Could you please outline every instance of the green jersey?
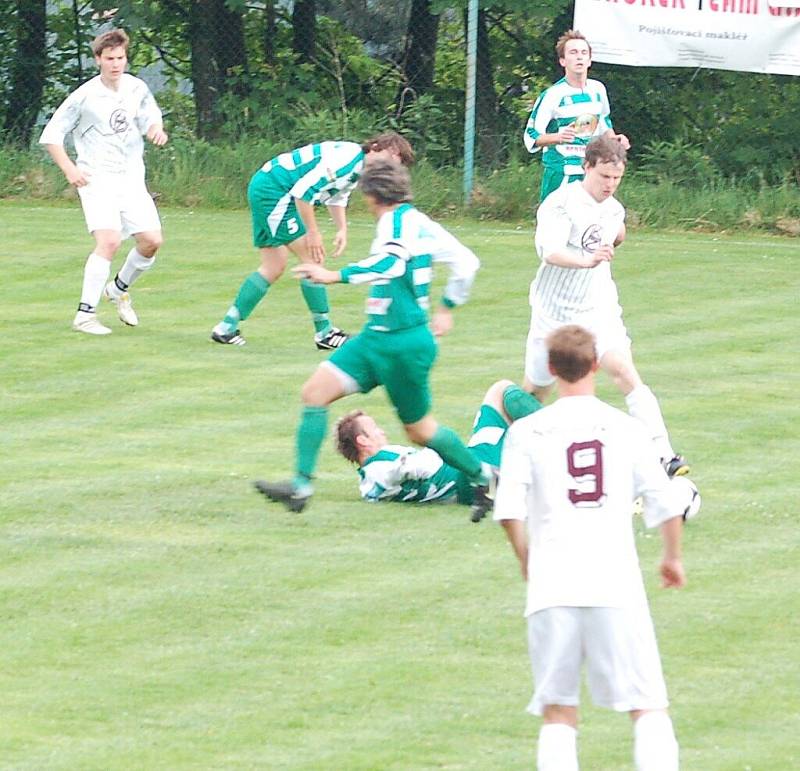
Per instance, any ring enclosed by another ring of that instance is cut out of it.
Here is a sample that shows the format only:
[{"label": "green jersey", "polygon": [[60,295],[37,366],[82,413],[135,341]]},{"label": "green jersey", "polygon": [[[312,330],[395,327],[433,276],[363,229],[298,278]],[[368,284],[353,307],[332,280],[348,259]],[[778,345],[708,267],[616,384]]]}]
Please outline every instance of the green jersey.
[{"label": "green jersey", "polygon": [[444,292],[443,303],[451,307],[465,303],[480,264],[476,256],[440,225],[408,204],[403,204],[382,215],[377,224],[376,236],[372,244],[369,258],[347,265],[340,272],[342,282],[354,284],[371,283],[366,312],[368,317],[367,328],[379,332],[391,332],[409,328],[427,323],[430,300],[429,296],[433,262],[446,262],[450,269],[450,276]]},{"label": "green jersey", "polygon": [[583,175],[583,162],[586,146],[592,138],[603,134],[612,128],[609,103],[605,87],[600,81],[589,79],[583,89],[571,86],[563,77],[538,97],[527,123],[524,134],[524,143],[529,152],[534,153],[542,149],[534,143],[541,134],[556,133],[563,128],[571,125],[575,130],[576,137],[572,142],[550,145],[544,148],[542,160],[546,168],[561,168],[566,177]]}]

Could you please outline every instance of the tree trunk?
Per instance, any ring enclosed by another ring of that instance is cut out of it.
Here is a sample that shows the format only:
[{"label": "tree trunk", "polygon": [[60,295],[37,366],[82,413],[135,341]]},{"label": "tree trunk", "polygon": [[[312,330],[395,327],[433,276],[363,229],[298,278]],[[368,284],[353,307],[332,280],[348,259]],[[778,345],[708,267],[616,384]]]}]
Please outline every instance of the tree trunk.
[{"label": "tree trunk", "polygon": [[502,145],[498,116],[498,107],[494,84],[486,11],[479,10],[477,24],[476,98],[476,128],[479,163],[484,166],[494,166],[499,159]]},{"label": "tree trunk", "polygon": [[192,0],[192,11],[189,16],[189,37],[191,52],[191,75],[196,113],[196,130],[199,137],[207,139],[213,138],[217,131],[219,117],[215,108],[219,95],[219,85],[213,53],[213,40],[216,33],[214,26],[214,0]]},{"label": "tree trunk", "polygon": [[403,79],[397,99],[401,112],[403,106],[409,103],[432,87],[435,69],[435,57],[438,34],[439,16],[431,13],[431,0],[412,0],[406,35],[406,47],[403,63]]},{"label": "tree trunk", "polygon": [[248,66],[246,45],[244,35],[243,20],[241,11],[233,11],[228,8],[225,0],[215,0],[215,25],[216,33],[213,37],[214,45],[214,54],[218,67],[220,82],[224,92],[230,90],[243,97],[247,92],[247,78]]},{"label": "tree trunk", "polygon": [[315,56],[316,22],[316,0],[295,0],[292,16],[293,38],[292,48],[300,62],[312,62]]},{"label": "tree trunk", "polygon": [[27,148],[31,139],[31,134],[41,107],[46,71],[46,0],[16,0],[17,17],[16,24],[16,51],[10,79],[10,93],[4,128],[6,135],[16,144]]},{"label": "tree trunk", "polygon": [[276,17],[275,4],[274,0],[266,0],[264,10],[264,32],[262,40],[263,54],[265,63],[271,65],[275,63],[276,57],[275,43],[276,33]]}]

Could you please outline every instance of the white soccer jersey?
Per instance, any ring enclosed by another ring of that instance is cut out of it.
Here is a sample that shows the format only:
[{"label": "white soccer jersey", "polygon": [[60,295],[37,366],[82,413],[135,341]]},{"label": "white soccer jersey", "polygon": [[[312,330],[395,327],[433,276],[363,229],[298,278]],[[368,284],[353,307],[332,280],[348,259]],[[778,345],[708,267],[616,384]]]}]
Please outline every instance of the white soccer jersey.
[{"label": "white soccer jersey", "polygon": [[143,136],[152,125],[162,121],[161,112],[147,85],[140,79],[126,73],[120,78],[118,91],[110,89],[103,84],[99,75],[86,82],[67,97],[57,109],[43,131],[39,143],[44,144],[62,145],[67,134],[72,135],[77,155],[77,166],[91,174],[124,173],[138,179],[144,179],[145,170],[143,160]]},{"label": "white soccer jersey", "polygon": [[360,480],[359,485],[361,496],[368,501],[378,501],[383,500],[422,503],[437,501],[452,501],[458,494],[459,471],[445,464],[442,459],[434,450],[427,448],[416,448],[398,445],[387,445],[358,468]]},{"label": "white soccer jersey", "polygon": [[635,545],[631,514],[634,498],[643,496],[645,523],[652,528],[684,512],[688,487],[672,486],[641,423],[635,419],[592,396],[565,397],[511,425],[506,438],[495,505],[494,520],[527,520],[529,546],[527,615],[548,607],[628,607],[646,601]]},{"label": "white soccer jersey", "polygon": [[620,313],[617,289],[612,277],[610,262],[603,262],[592,268],[569,268],[556,266],[545,261],[548,255],[555,253],[592,254],[600,245],[613,245],[624,222],[626,210],[613,196],[599,203],[585,189],[581,183],[563,186],[549,195],[538,208],[535,241],[537,251],[542,262],[531,285],[529,297],[534,317],[547,328],[554,328],[565,323],[581,323],[580,316],[586,314]]}]

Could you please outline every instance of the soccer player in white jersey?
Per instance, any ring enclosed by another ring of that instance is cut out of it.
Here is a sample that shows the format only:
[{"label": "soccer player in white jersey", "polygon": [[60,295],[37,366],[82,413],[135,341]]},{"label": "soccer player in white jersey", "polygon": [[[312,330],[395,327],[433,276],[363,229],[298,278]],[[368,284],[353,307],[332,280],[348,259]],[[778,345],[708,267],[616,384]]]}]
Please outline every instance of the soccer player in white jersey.
[{"label": "soccer player in white jersey", "polygon": [[615,132],[611,123],[609,102],[605,87],[600,81],[588,78],[588,71],[591,64],[591,45],[579,31],[569,30],[558,39],[556,50],[560,64],[565,70],[565,76],[540,94],[534,105],[523,135],[525,146],[530,153],[542,152],[543,171],[540,195],[540,202],[562,184],[580,180],[583,176],[583,159],[586,146],[593,137],[602,135],[618,140],[626,150],[631,144],[626,136]]},{"label": "soccer player in white jersey", "polygon": [[[357,466],[361,497],[370,502],[389,501],[407,503],[455,502],[468,505],[475,503],[474,489],[461,471],[449,465],[432,449],[390,444],[385,433],[372,417],[360,410],[354,410],[337,421],[334,432],[336,449],[344,458]],[[486,392],[474,419],[468,450],[480,461],[499,469],[503,442],[509,426],[514,420],[533,413],[543,405],[510,380],[501,380],[492,384]],[[471,520],[478,523],[487,512],[479,505],[472,512]]]},{"label": "soccer player in white jersey", "polygon": [[541,263],[530,288],[531,322],[526,349],[524,387],[543,402],[555,378],[549,370],[545,338],[550,331],[565,324],[576,323],[588,328],[596,337],[600,364],[624,395],[629,412],[644,423],[670,476],[688,474],[689,467],[684,458],[674,453],[657,399],[649,387],[644,384],[633,362],[630,339],[625,328],[611,269],[616,247],[625,237],[625,209],[614,196],[626,168],[626,151],[618,141],[601,136],[588,144],[584,161],[585,177],[580,183],[563,186],[542,202],[537,212],[536,247]]},{"label": "soccer player in white jersey", "polygon": [[578,771],[576,744],[581,668],[586,663],[589,689],[595,704],[620,712],[628,712],[634,723],[634,757],[638,771],[678,771],[678,747],[667,710],[668,698],[636,550],[630,507],[635,496],[643,496],[645,525],[660,528],[663,545],[660,573],[663,587],[681,587],[686,583],[681,558],[682,519],[693,503],[695,488],[687,478],[668,478],[640,422],[594,397],[594,377],[598,366],[593,335],[581,326],[567,324],[548,336],[549,366],[556,379],[559,397],[554,403],[512,424],[506,437],[493,516],[504,526],[527,584],[526,618],[535,690],[528,710],[543,717],[538,744],[539,771]]},{"label": "soccer player in white jersey", "polygon": [[[102,294],[116,306],[120,320],[131,327],[139,324],[127,289],[152,265],[163,240],[160,220],[153,200],[146,187],[143,157],[143,135],[156,146],[163,146],[169,139],[163,128],[162,114],[147,85],[141,80],[126,73],[128,37],[123,30],[113,29],[98,36],[91,45],[100,73],[71,93],[57,109],[46,126],[39,140],[79,194],[87,226],[95,241],[94,249],[86,261],[80,302],[73,323],[73,330],[96,335],[107,335],[112,331],[97,319],[96,311]],[[108,282],[112,260],[123,239],[133,235],[135,243],[113,281]],[[63,147],[64,137],[72,135],[77,157],[74,163]]]},{"label": "soccer player in white jersey", "polygon": [[[248,317],[285,270],[290,250],[302,263],[324,263],[326,253],[315,215],[315,206],[325,205],[336,227],[333,257],[341,256],[347,244],[346,207],[365,165],[375,160],[391,160],[410,166],[414,161],[414,153],[407,140],[394,131],[372,137],[362,145],[345,141],[329,141],[307,145],[279,155],[266,163],[252,176],[248,188],[248,199],[252,220],[253,243],[259,251],[262,265],[245,279],[225,316],[212,330],[211,339],[219,344],[244,345],[245,341],[239,324]],[[301,291],[312,318],[317,349],[334,351],[349,337],[330,321],[327,288],[305,279],[301,283]]]},{"label": "soccer player in white jersey", "polygon": [[[269,499],[284,504],[290,511],[301,511],[311,498],[317,459],[326,434],[329,404],[356,391],[366,393],[380,385],[384,387],[411,442],[434,449],[445,462],[463,472],[469,483],[481,488],[476,494],[476,503],[485,511],[491,506],[486,494],[493,470],[470,453],[453,430],[439,425],[431,413],[429,377],[438,350],[433,336],[448,333],[453,323],[451,309],[467,301],[479,264],[477,257],[441,226],[409,204],[412,197],[409,173],[403,165],[386,161],[377,161],[367,166],[360,182],[368,208],[377,220],[376,235],[368,257],[334,272],[317,263],[304,263],[292,269],[296,276],[321,284],[343,283],[371,285],[366,306],[367,322],[362,332],[334,351],[330,358],[319,366],[301,389],[302,413],[297,431],[294,479],[279,482],[257,481],[254,486]],[[428,327],[433,262],[447,263],[451,273],[442,298]]]}]

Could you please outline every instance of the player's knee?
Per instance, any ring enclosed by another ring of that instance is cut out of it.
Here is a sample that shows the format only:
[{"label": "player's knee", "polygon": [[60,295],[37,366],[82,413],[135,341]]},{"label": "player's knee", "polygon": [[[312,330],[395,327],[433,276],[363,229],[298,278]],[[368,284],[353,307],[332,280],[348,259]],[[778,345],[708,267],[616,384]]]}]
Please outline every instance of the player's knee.
[{"label": "player's knee", "polygon": [[120,235],[106,235],[99,237],[95,236],[96,244],[95,251],[101,255],[106,256],[110,259],[120,247],[122,240]]},{"label": "player's knee", "polygon": [[140,254],[146,257],[153,257],[157,251],[163,244],[163,237],[161,233],[155,231],[141,234],[137,240],[137,248]]}]

